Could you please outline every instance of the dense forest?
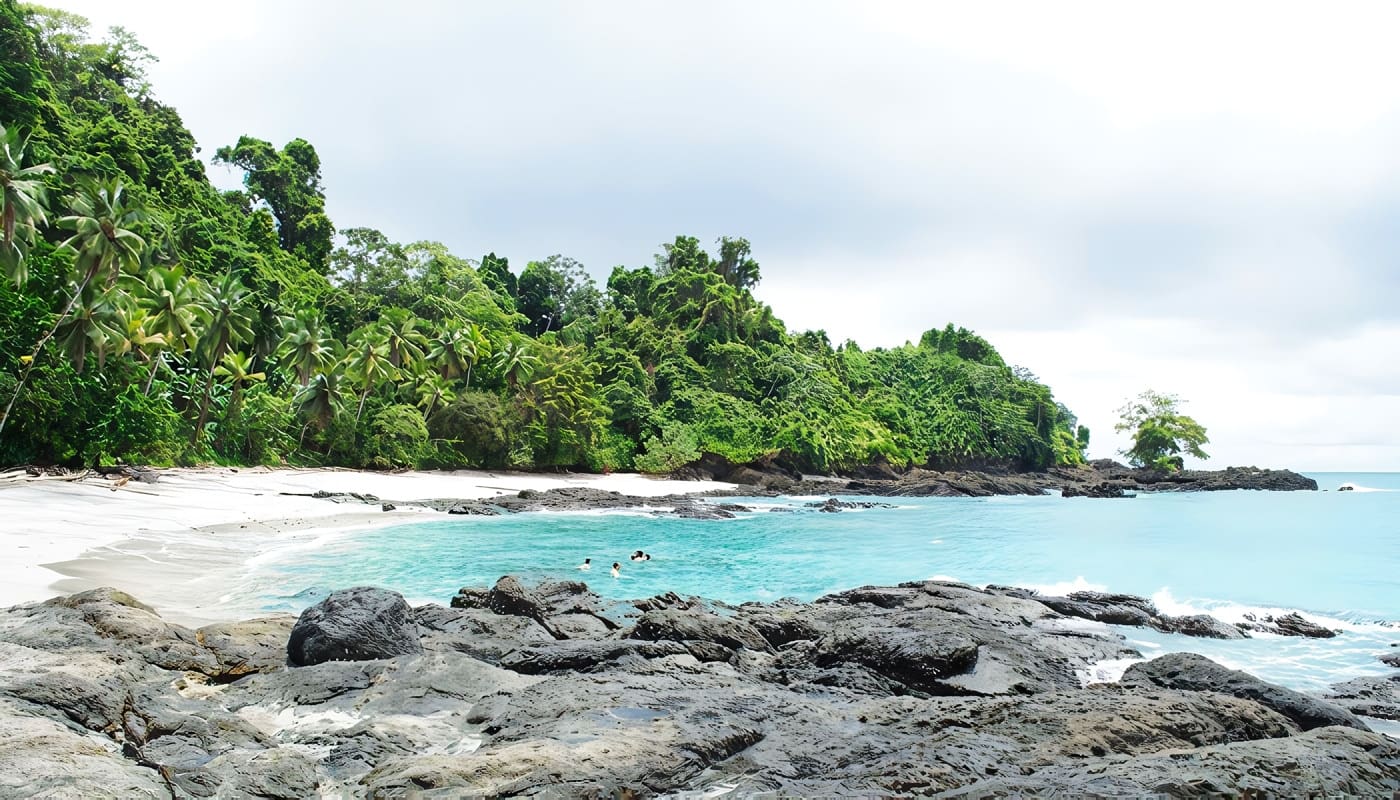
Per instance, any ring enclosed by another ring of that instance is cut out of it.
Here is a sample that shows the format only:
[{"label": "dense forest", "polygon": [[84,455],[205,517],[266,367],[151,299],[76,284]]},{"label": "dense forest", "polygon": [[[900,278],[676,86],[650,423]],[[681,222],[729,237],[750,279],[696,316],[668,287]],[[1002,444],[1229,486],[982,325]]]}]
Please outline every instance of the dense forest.
[{"label": "dense forest", "polygon": [[998,463],[1030,469],[1081,461],[1088,433],[1032,374],[1007,365],[988,341],[952,324],[925,332],[916,345],[862,351],[853,341],[833,347],[823,332],[792,333],[751,291],[761,276],[747,240],[725,237],[709,250],[693,237],[679,236],[641,266],[617,266],[601,289],[579,262],[555,254],[518,270],[493,253],[469,260],[434,242],[396,243],[372,228],[336,227],[325,211],[320,162],[313,144],[297,138],[281,147],[248,135],[217,149],[214,161],[243,171],[243,191],[219,191],[208,182],[197,144],[175,110],[155,99],[144,70],[154,57],[120,27],[94,40],[84,19],[65,12],[0,0],[0,187],[3,191],[0,320],[0,463],[329,464],[374,468],[454,466],[669,471],[710,452],[740,463],[767,457],[804,471],[840,471],[882,461],[896,466]]}]

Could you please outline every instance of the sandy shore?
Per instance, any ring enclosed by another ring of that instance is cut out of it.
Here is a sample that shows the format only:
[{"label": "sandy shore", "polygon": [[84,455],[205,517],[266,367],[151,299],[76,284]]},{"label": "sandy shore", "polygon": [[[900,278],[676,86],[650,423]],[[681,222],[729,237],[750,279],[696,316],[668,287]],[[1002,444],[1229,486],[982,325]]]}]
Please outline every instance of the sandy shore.
[{"label": "sandy shore", "polygon": [[393,501],[439,498],[482,499],[508,492],[582,486],[640,496],[656,496],[729,488],[731,484],[661,480],[639,475],[541,474],[477,471],[382,473],[349,471],[253,468],[168,470],[155,485],[132,481],[119,488],[97,476],[76,482],[44,481],[24,482],[0,488],[0,607],[101,586],[119,587],[156,606],[166,618],[192,625],[247,616],[248,608],[227,593],[233,578],[252,564],[291,548],[314,547],[327,537],[358,529],[403,523],[438,514],[417,507],[383,512],[368,506],[348,506],[293,494],[319,491],[365,493]]}]

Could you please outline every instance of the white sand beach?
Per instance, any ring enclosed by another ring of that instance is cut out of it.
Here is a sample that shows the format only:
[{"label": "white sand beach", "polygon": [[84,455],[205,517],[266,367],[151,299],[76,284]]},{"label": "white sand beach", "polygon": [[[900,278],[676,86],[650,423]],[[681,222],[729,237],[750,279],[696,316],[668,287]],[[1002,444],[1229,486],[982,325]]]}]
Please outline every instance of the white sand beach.
[{"label": "white sand beach", "polygon": [[583,486],[646,497],[730,488],[730,484],[656,479],[634,474],[548,474],[476,471],[381,473],[328,469],[207,469],[167,469],[153,485],[132,480],[120,487],[98,475],[74,482],[47,480],[22,481],[0,487],[0,608],[105,585],[120,588],[155,606],[168,619],[192,625],[247,616],[250,609],[228,594],[233,578],[256,562],[291,548],[310,547],[351,530],[400,524],[437,513],[413,506],[385,512],[372,505],[345,505],[296,494],[323,491],[370,494],[389,502],[432,498],[481,499],[509,492]]}]

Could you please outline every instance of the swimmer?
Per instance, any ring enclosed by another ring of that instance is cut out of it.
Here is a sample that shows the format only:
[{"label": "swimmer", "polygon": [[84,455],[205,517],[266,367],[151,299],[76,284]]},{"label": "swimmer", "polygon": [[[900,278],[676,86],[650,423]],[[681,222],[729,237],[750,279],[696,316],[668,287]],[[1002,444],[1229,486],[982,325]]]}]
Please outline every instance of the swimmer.
[{"label": "swimmer", "polygon": [[614,562],[611,569],[611,576],[614,578],[620,578],[620,562]]},{"label": "swimmer", "polygon": [[591,558],[585,558],[582,564],[577,567],[578,570],[583,571],[587,571],[591,569]]},{"label": "swimmer", "polygon": [[638,549],[630,556],[630,560],[635,562],[638,561],[647,561],[651,560],[651,556]]}]

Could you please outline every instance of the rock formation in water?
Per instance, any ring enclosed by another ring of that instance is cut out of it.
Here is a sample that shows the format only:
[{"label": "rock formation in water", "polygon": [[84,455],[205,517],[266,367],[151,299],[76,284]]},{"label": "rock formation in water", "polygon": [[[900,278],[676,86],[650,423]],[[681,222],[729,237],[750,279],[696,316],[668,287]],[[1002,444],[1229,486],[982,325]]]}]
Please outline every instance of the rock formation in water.
[{"label": "rock formation in water", "polygon": [[727,606],[669,594],[630,603],[604,600],[576,581],[529,586],[507,577],[490,589],[464,589],[450,604],[407,608],[399,596],[378,589],[338,592],[296,619],[287,615],[191,630],[168,622],[123,592],[99,590],[0,611],[0,795],[301,798],[318,794],[397,796],[438,791],[446,795],[648,796],[683,791],[984,797],[1046,792],[1068,795],[1259,793],[1388,796],[1400,789],[1400,743],[1367,730],[1338,702],[1367,715],[1395,706],[1395,684],[1338,687],[1331,702],[1291,692],[1192,656],[1167,656],[1131,668],[1124,683],[1083,686],[1080,676],[1097,661],[1138,656],[1104,626],[1067,617],[1041,601],[937,581],[855,589],[810,603],[784,602]]}]

